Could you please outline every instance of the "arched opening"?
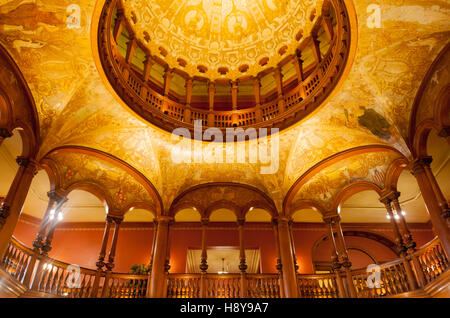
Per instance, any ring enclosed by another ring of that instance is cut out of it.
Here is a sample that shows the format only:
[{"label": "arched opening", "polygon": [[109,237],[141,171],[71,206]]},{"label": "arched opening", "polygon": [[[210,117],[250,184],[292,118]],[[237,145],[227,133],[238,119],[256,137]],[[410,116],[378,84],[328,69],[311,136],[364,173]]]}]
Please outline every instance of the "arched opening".
[{"label": "arched opening", "polygon": [[[314,208],[302,208],[293,212],[292,217],[293,223],[291,229],[296,260],[298,268],[298,273],[303,274],[309,274],[314,273],[314,268],[311,253],[315,242],[322,236],[327,234],[327,229],[323,221],[322,214]],[[331,256],[331,251],[328,255],[329,261]]]},{"label": "arched opening", "polygon": [[22,137],[18,129],[14,129],[11,137],[5,139],[0,145],[0,175],[2,176],[0,180],[0,202],[3,201],[7,194],[16,174],[18,166],[16,159],[17,157],[22,155],[23,150],[23,146]]},{"label": "arched opening", "polygon": [[438,132],[434,129],[432,129],[429,134],[427,139],[426,146],[426,150],[427,154],[433,158],[431,165],[431,169],[436,179],[443,194],[446,198],[450,197],[450,146],[446,139],[438,136]]}]

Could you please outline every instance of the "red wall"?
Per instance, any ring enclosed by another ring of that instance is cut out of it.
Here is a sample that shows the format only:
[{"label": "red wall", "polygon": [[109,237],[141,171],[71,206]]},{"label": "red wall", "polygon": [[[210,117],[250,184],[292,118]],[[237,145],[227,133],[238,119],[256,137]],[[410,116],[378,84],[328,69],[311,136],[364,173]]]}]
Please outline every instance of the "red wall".
[{"label": "red wall", "polygon": [[[62,223],[55,231],[50,257],[69,263],[89,268],[95,268],[102,239],[104,225],[99,223],[88,223],[66,224]],[[153,236],[153,223],[126,223],[122,224],[119,236],[114,271],[119,272],[128,272],[130,267],[134,264],[143,264],[149,262]],[[313,258],[313,246],[327,233],[323,224],[295,224],[293,234],[297,259],[300,273],[313,273],[313,261],[330,261],[330,244],[326,241],[318,246]],[[175,224],[171,231],[171,268],[170,273],[184,273],[186,269],[186,256],[188,248],[201,248],[201,227],[197,224]],[[244,240],[246,248],[259,248],[261,255],[261,269],[263,273],[275,273],[276,255],[274,234],[269,224],[250,223],[245,225]],[[210,223],[207,233],[207,247],[221,246],[239,247],[238,233],[235,224]],[[346,237],[347,246],[366,250],[379,261],[388,261],[396,258],[394,253],[383,245],[370,239],[358,237]],[[23,214],[16,227],[14,234],[18,240],[22,241],[25,245],[30,246],[36,235],[39,221]],[[420,246],[431,240],[435,236],[428,226],[410,224],[414,240]],[[344,224],[344,231],[347,229],[374,232],[386,237],[393,239],[393,234],[388,225],[375,228],[369,225],[352,225]],[[354,268],[363,267],[368,261],[365,255],[357,251],[350,250],[349,254]]]}]

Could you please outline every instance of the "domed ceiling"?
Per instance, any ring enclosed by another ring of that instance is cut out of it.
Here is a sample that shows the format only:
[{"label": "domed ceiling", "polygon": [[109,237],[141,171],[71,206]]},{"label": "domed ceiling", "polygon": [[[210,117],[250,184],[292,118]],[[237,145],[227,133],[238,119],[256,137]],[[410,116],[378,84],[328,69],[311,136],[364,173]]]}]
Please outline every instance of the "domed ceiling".
[{"label": "domed ceiling", "polygon": [[[100,150],[124,161],[144,175],[154,185],[167,209],[179,193],[193,186],[210,182],[238,182],[254,186],[270,196],[281,211],[283,199],[297,179],[309,169],[334,154],[358,147],[377,145],[389,146],[410,158],[405,141],[408,137],[408,125],[412,106],[419,87],[428,69],[450,38],[450,6],[447,1],[386,0],[379,4],[382,19],[380,28],[369,24],[374,14],[366,9],[375,2],[369,0],[347,1],[355,16],[351,26],[355,53],[341,84],[319,110],[299,124],[290,127],[279,134],[279,168],[276,174],[264,175],[260,173],[262,163],[203,163],[177,164],[171,160],[171,153],[180,140],[173,140],[171,134],[143,120],[130,110],[116,94],[102,71],[98,55],[97,26],[105,1],[79,0],[79,27],[68,24],[68,9],[74,0],[51,0],[28,2],[16,0],[0,1],[0,42],[15,60],[31,90],[39,116],[42,142],[38,159],[42,159],[55,148],[79,146]],[[0,68],[0,81],[6,85],[13,83],[2,64]],[[360,119],[369,117],[382,124],[382,129]],[[386,163],[375,158],[371,163],[370,170]],[[324,186],[332,190],[336,179],[331,176]],[[438,71],[431,83],[444,83]],[[269,13],[267,2],[256,2]],[[83,171],[88,168],[82,164],[77,164],[76,169]],[[271,139],[265,138],[244,143],[249,144]],[[78,163],[74,154],[68,163]],[[111,172],[98,165],[99,171]],[[308,3],[312,1],[296,1]]]},{"label": "domed ceiling", "polygon": [[[323,0],[296,1],[260,0],[251,1],[241,0],[191,0],[187,1],[171,0],[128,0],[123,2],[125,16],[132,24],[137,37],[142,43],[146,43],[151,53],[157,55],[164,51],[165,60],[172,68],[180,67],[180,60],[188,62],[183,69],[191,76],[198,75],[214,79],[220,77],[219,68],[228,68],[227,78],[235,79],[243,74],[238,69],[244,65],[250,66],[246,74],[255,75],[265,68],[276,65],[284,56],[278,53],[280,49],[289,54],[293,54],[301,39],[308,36],[322,8]],[[268,63],[263,66],[256,62],[268,57]],[[206,71],[202,72],[198,69],[199,65],[206,66]]]}]

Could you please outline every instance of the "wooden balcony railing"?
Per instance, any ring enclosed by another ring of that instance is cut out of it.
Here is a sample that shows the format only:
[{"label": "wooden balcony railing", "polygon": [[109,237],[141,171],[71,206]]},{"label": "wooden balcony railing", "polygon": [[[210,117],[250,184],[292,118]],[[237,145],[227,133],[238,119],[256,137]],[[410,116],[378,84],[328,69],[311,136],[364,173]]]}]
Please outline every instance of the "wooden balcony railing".
[{"label": "wooden balcony railing", "polygon": [[106,288],[104,297],[113,298],[145,298],[147,289],[148,277],[147,275],[139,275],[123,274],[113,273],[111,277],[107,280],[107,287],[103,286],[102,290]]},{"label": "wooden balcony railing", "polygon": [[[205,284],[205,298],[238,298],[243,296],[250,298],[280,298],[279,274],[247,274],[243,277],[239,274],[204,274]],[[168,274],[167,298],[201,298],[202,274]],[[245,292],[241,290],[242,285],[242,279],[244,279]]]},{"label": "wooden balcony railing", "polygon": [[425,281],[425,284],[431,282],[447,270],[449,266],[448,256],[446,254],[439,239],[436,236],[436,238],[420,248],[414,255],[417,259]]},{"label": "wooden balcony railing", "polygon": [[[81,298],[96,297],[125,298],[143,298],[147,296],[148,275],[138,275],[114,273],[101,273],[98,288],[94,284],[97,271],[85,268],[79,268],[79,276],[72,265],[39,255],[18,241],[12,238],[0,265],[15,279],[31,291],[55,297]],[[449,265],[448,258],[439,239],[436,238],[405,258],[380,265],[380,275],[379,286],[369,286],[367,280],[371,273],[364,269],[351,271],[352,279],[358,298],[377,298],[394,296],[400,294],[413,291],[405,269],[405,262],[409,262],[412,266],[417,284],[420,288],[433,281],[448,270]],[[167,298],[237,298],[241,297],[256,298],[280,298],[282,294],[279,274],[273,274],[168,274],[167,281]],[[328,274],[306,275],[297,275],[298,297],[303,298],[332,298],[343,297],[339,292],[336,280],[336,274]],[[342,281],[345,274],[341,273]]]},{"label": "wooden balcony railing", "polygon": [[334,274],[325,274],[321,275],[298,275],[297,280],[298,294],[300,298],[338,298],[338,293],[337,289],[336,278]]},{"label": "wooden balcony railing", "polygon": [[278,274],[248,274],[247,277],[247,296],[250,298],[281,298],[280,287],[280,278]]},{"label": "wooden balcony railing", "polygon": [[[176,128],[183,127],[193,132],[193,120],[202,120],[204,128],[215,127],[224,130],[228,127],[256,128],[273,127],[283,129],[304,118],[321,105],[337,84],[343,74],[350,52],[351,31],[349,19],[343,0],[331,0],[330,2],[336,13],[336,27],[327,52],[323,52],[324,56],[303,70],[305,78],[297,78],[298,84],[276,98],[251,108],[225,111],[215,110],[211,111],[192,107],[178,98],[172,98],[170,93],[163,94],[163,88],[144,76],[144,72],[120,54],[111,26],[114,18],[115,2],[107,2],[100,17],[98,33],[100,60],[111,85],[127,105],[145,119],[157,126],[168,131],[172,131]],[[293,60],[298,57],[293,55],[288,58]]]},{"label": "wooden balcony railing", "polygon": [[389,296],[411,291],[408,282],[404,265],[402,260],[397,260],[392,262],[384,264],[380,266],[380,279],[379,286],[375,285],[371,288],[367,285],[367,278],[373,273],[369,273],[364,269],[353,271],[352,274],[353,280],[358,297],[363,298],[375,298]]}]

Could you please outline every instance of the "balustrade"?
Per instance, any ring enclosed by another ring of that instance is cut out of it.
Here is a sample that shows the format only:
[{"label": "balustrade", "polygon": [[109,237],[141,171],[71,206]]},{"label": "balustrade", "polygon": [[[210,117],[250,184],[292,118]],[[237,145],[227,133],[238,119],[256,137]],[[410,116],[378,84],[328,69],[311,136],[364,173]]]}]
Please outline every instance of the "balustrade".
[{"label": "balustrade", "polygon": [[352,277],[358,297],[361,298],[376,298],[390,296],[411,291],[410,287],[408,283],[407,277],[403,262],[402,260],[397,260],[395,261],[380,265],[379,282],[374,277],[373,281],[374,285],[370,287],[367,283],[367,279],[372,273],[366,272],[366,269],[357,270],[352,272]]},{"label": "balustrade", "polygon": [[[43,293],[56,297],[83,298],[91,297],[96,271],[84,268],[80,268],[79,276],[71,265],[38,254],[12,237],[2,261],[1,265],[13,278],[34,292]],[[372,279],[374,286],[368,286],[367,280],[372,273],[363,269],[351,271],[352,280],[355,287],[358,298],[377,298],[388,297],[412,291],[409,285],[403,258],[380,265],[379,281]],[[112,273],[104,287],[105,274],[102,273],[96,297],[125,298],[143,298],[147,296],[148,275],[139,275]],[[448,258],[439,239],[435,239],[419,249],[413,254],[407,257],[408,262],[415,256],[427,284],[431,282],[448,270]],[[297,274],[297,280],[298,298],[340,298],[336,281],[336,274],[319,274],[311,275]],[[242,274],[205,274],[205,298],[241,298]],[[243,294],[250,298],[281,298],[281,291],[280,278],[279,274],[245,274],[246,290]],[[201,274],[167,274],[167,298],[200,298],[201,282]]]},{"label": "balustrade", "polygon": [[338,298],[338,292],[337,287],[336,278],[334,274],[326,274],[322,275],[297,275],[298,294],[300,298]]},{"label": "balustrade", "polygon": [[[99,33],[99,42],[102,64],[111,83],[122,98],[128,105],[148,120],[170,131],[184,123],[188,129],[192,130],[193,120],[202,120],[205,125],[222,129],[235,126],[250,127],[282,126],[286,124],[284,119],[294,117],[300,119],[307,115],[312,109],[319,106],[321,101],[330,93],[343,71],[345,62],[349,53],[348,43],[350,39],[349,22],[345,14],[336,16],[337,27],[343,32],[328,32],[331,37],[328,52],[316,52],[319,58],[311,65],[301,71],[297,86],[285,92],[280,77],[277,89],[279,97],[263,103],[260,97],[259,80],[255,85],[255,107],[247,109],[238,109],[236,87],[232,88],[233,111],[219,111],[210,106],[209,110],[195,109],[191,108],[192,78],[188,78],[187,82],[186,103],[181,103],[172,99],[169,94],[162,92],[169,90],[168,81],[158,84],[152,79],[148,78],[149,71],[139,69],[119,53],[111,26],[114,14],[114,6],[105,6],[102,13],[100,25],[105,27],[100,30],[110,30]],[[344,10],[341,2],[331,1],[337,12]],[[314,49],[319,49],[317,44]],[[315,39],[314,43],[319,44]]]},{"label": "balustrade", "polygon": [[[123,274],[113,273],[109,279],[107,285],[106,295],[110,298],[146,298],[146,293],[148,281],[148,275],[137,275]],[[103,285],[103,290],[105,287]]]},{"label": "balustrade", "polygon": [[424,246],[414,253],[418,260],[420,268],[427,283],[431,282],[447,270],[449,266],[448,257],[446,254],[441,242],[436,238]]}]

